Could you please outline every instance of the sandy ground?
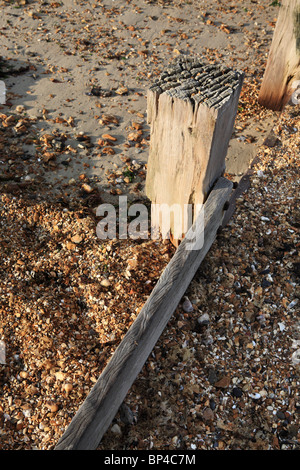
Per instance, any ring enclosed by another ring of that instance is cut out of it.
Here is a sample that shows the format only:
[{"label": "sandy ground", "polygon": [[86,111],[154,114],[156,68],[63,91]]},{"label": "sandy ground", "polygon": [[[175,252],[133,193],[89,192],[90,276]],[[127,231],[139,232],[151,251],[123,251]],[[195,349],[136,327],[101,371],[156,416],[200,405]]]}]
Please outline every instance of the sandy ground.
[{"label": "sandy ground", "polygon": [[[268,0],[210,1],[71,1],[4,1],[0,5],[0,54],[6,66],[13,67],[3,79],[7,89],[7,101],[0,109],[3,127],[9,114],[16,116],[1,144],[9,138],[19,153],[0,159],[0,176],[5,183],[3,206],[7,217],[18,221],[2,233],[4,254],[8,257],[7,234],[22,229],[17,216],[20,204],[38,224],[41,219],[52,238],[40,254],[41,242],[38,230],[33,234],[44,275],[55,271],[74,286],[86,275],[89,261],[100,248],[94,244],[92,222],[84,218],[91,241],[90,257],[84,258],[84,249],[75,247],[75,255],[83,258],[84,274],[73,264],[67,267],[70,257],[66,247],[71,227],[61,234],[53,232],[62,208],[46,209],[45,223],[43,208],[14,197],[14,186],[8,187],[11,181],[27,184],[36,182],[48,193],[54,192],[74,199],[83,197],[79,190],[83,182],[99,191],[101,201],[116,200],[119,194],[126,194],[134,199],[142,198],[150,138],[147,120],[147,90],[172,59],[182,55],[202,57],[207,62],[219,62],[246,73],[235,127],[228,151],[226,171],[230,178],[239,179],[259,151],[263,158],[251,191],[239,204],[236,217],[209,254],[201,272],[188,291],[194,309],[188,313],[181,306],[126,399],[131,412],[127,421],[117,416],[99,449],[264,449],[297,448],[299,439],[297,379],[287,359],[294,331],[296,285],[294,273],[298,265],[296,237],[297,217],[290,209],[296,209],[296,154],[299,144],[293,126],[299,126],[294,109],[284,116],[259,108],[257,98],[279,8]],[[80,369],[71,377],[69,369],[40,371],[37,357],[22,343],[25,366],[13,363],[5,375],[5,405],[0,414],[6,448],[52,448],[77,404],[75,396],[54,398],[52,412],[34,403],[24,409],[22,390],[30,384],[35,386],[41,403],[59,381],[55,379],[57,373],[72,379],[77,393],[89,386]],[[36,266],[34,252],[27,256],[16,247],[16,264],[11,256],[6,275],[16,287],[28,266]],[[33,316],[28,325],[14,327],[22,339],[39,342],[39,320]],[[65,217],[72,227],[81,227],[82,209],[74,222],[73,212],[66,209]],[[262,145],[273,127],[278,144]],[[83,325],[80,334],[81,348],[87,347],[85,337],[87,326]],[[56,259],[44,250],[62,245]],[[47,279],[47,292],[57,288],[55,279]],[[208,311],[210,327],[197,321]],[[96,363],[92,378],[98,373],[98,352],[92,355]],[[268,241],[263,225],[272,220]],[[70,302],[75,316],[79,314],[74,296]],[[18,404],[13,400],[14,386],[20,395]],[[126,254],[121,254],[115,274]],[[98,289],[96,272],[92,288]],[[21,298],[16,311],[25,307]],[[54,335],[48,323],[46,335]],[[92,296],[86,289],[86,302]],[[86,377],[93,373],[87,366]],[[10,285],[2,285],[5,294]],[[23,193],[19,184],[17,196]],[[19,380],[20,369],[25,379]],[[0,332],[5,338],[5,326]]]},{"label": "sandy ground", "polygon": [[[26,72],[5,79],[9,101],[14,109],[17,105],[23,105],[27,116],[36,120],[36,127],[40,133],[67,132],[66,150],[57,157],[55,167],[45,171],[44,178],[57,187],[84,173],[103,189],[107,187],[107,172],[122,166],[121,157],[127,157],[143,165],[147,162],[149,130],[147,123],[147,90],[172,59],[182,55],[202,57],[207,61],[216,61],[245,72],[245,83],[251,86],[262,77],[263,69],[273,32],[277,9],[269,6],[269,1],[217,2],[124,2],[81,2],[69,0],[61,2],[30,2],[24,6],[4,4],[0,21],[1,33],[1,53],[4,58],[11,58],[15,67],[29,67]],[[246,130],[234,132],[227,156],[227,171],[234,175],[240,175],[246,170],[265,134],[272,127],[273,115],[261,122],[259,130],[253,116],[248,115]],[[96,145],[100,137],[108,132],[115,138],[113,156],[105,153]],[[132,121],[143,125],[143,142],[137,145],[128,139],[132,130]],[[89,137],[93,147],[86,149],[75,138],[81,132]],[[118,126],[112,123],[102,124],[101,117],[103,113],[117,116]],[[30,155],[36,152],[35,146],[25,145],[26,150]],[[91,95],[93,88],[97,91],[100,96]],[[246,136],[251,136],[250,142],[243,141]],[[125,94],[117,94],[122,86]],[[243,114],[243,107],[238,111]]]}]

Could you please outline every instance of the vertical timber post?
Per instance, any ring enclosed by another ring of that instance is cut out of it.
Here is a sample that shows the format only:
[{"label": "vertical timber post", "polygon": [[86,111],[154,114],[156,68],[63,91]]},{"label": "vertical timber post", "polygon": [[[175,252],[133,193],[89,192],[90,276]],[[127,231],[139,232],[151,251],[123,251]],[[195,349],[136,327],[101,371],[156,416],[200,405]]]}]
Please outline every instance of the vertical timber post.
[{"label": "vertical timber post", "polygon": [[[146,180],[146,194],[152,204],[152,228],[162,234],[163,238],[170,238],[176,247],[183,238],[186,232],[194,222],[214,183],[224,173],[226,156],[235,121],[244,74],[219,65],[205,65],[198,59],[189,59],[185,58],[171,64],[161,75],[160,79],[148,90],[147,103],[148,122],[150,126],[150,147]],[[162,206],[169,208],[169,235],[162,214]]]},{"label": "vertical timber post", "polygon": [[285,106],[289,101],[293,93],[295,81],[300,79],[300,0],[283,0],[281,4],[268,59],[264,76],[259,95],[258,101],[262,106],[275,111],[282,111]]}]

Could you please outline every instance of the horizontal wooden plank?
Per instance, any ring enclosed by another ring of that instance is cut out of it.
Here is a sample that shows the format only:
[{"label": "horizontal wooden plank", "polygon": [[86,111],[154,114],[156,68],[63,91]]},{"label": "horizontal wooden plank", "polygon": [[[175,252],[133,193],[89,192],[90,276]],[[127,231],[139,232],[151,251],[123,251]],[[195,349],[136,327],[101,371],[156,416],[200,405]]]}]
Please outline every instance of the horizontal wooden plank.
[{"label": "horizontal wooden plank", "polygon": [[[190,229],[163,273],[137,318],[129,329],[98,380],[81,406],[55,448],[55,450],[91,450],[96,449],[104,433],[106,432],[130,388],[167,324],[215,239],[224,214],[224,205],[229,199],[233,184],[225,178],[221,177],[214,186],[203,208],[204,212],[197,217],[204,216],[204,223]],[[198,242],[203,238],[203,245],[199,249]],[[194,232],[194,241],[191,240]]]}]

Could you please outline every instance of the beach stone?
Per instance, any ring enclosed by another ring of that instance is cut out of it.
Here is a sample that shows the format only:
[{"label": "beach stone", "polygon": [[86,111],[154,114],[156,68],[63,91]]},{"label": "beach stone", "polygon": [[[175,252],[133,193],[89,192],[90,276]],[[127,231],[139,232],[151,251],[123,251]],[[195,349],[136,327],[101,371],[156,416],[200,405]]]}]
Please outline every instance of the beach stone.
[{"label": "beach stone", "polygon": [[212,411],[213,411],[215,410],[217,405],[216,404],[216,403],[212,397],[209,401],[209,404]]},{"label": "beach stone", "polygon": [[16,108],[16,112],[21,113],[23,113],[25,110],[25,106],[23,105],[17,105]]},{"label": "beach stone", "polygon": [[114,424],[111,428],[111,431],[112,433],[121,435],[122,433],[120,426],[118,424]]},{"label": "beach stone", "polygon": [[230,384],[231,378],[227,376],[224,376],[213,385],[218,388],[228,388]]},{"label": "beach stone", "polygon": [[193,310],[193,306],[189,299],[187,298],[189,297],[185,297],[185,299],[182,305],[183,310],[187,313],[192,312]]},{"label": "beach stone", "polygon": [[279,140],[276,135],[272,132],[271,131],[265,140],[263,144],[264,145],[268,147],[274,147],[279,141]]},{"label": "beach stone", "polygon": [[209,315],[206,313],[202,315],[198,318],[198,321],[197,319],[199,325],[201,326],[208,325],[210,320]]},{"label": "beach stone", "polygon": [[242,388],[241,390],[239,387],[234,387],[232,391],[232,395],[237,398],[240,398],[243,394]]},{"label": "beach stone", "polygon": [[277,418],[281,420],[285,420],[286,417],[284,412],[280,410],[278,410],[276,414]]},{"label": "beach stone", "polygon": [[207,407],[203,410],[202,417],[203,421],[204,421],[208,422],[213,420],[215,416],[213,411],[212,409]]},{"label": "beach stone", "polygon": [[215,384],[217,382],[218,378],[216,371],[212,368],[209,371],[208,376],[208,380],[211,385]]},{"label": "beach stone", "polygon": [[124,403],[123,402],[120,408],[120,418],[123,423],[127,425],[129,425],[133,424],[134,420],[134,416],[130,408]]}]

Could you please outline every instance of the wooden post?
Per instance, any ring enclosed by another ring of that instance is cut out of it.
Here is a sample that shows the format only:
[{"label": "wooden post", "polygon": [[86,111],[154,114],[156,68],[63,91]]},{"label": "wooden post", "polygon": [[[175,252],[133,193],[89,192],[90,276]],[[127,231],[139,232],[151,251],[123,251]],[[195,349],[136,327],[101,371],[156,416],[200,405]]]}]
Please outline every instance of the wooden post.
[{"label": "wooden post", "polygon": [[261,105],[269,109],[276,111],[281,111],[289,101],[294,91],[293,84],[296,80],[300,80],[300,0],[282,0],[272,42],[268,60],[258,100]]},{"label": "wooden post", "polygon": [[[152,203],[152,219],[153,229],[161,233],[164,238],[168,238],[161,216],[161,207],[165,204],[168,208],[181,207],[181,217],[176,219],[173,211],[170,215],[169,235],[176,247],[197,216],[199,210],[206,199],[213,184],[224,173],[226,156],[234,125],[244,74],[218,65],[205,65],[197,59],[186,59],[182,58],[168,67],[162,74],[160,78],[148,91],[147,103],[148,121],[150,125],[150,148],[147,168],[146,185],[146,194]],[[193,210],[187,213],[188,208]]]}]

